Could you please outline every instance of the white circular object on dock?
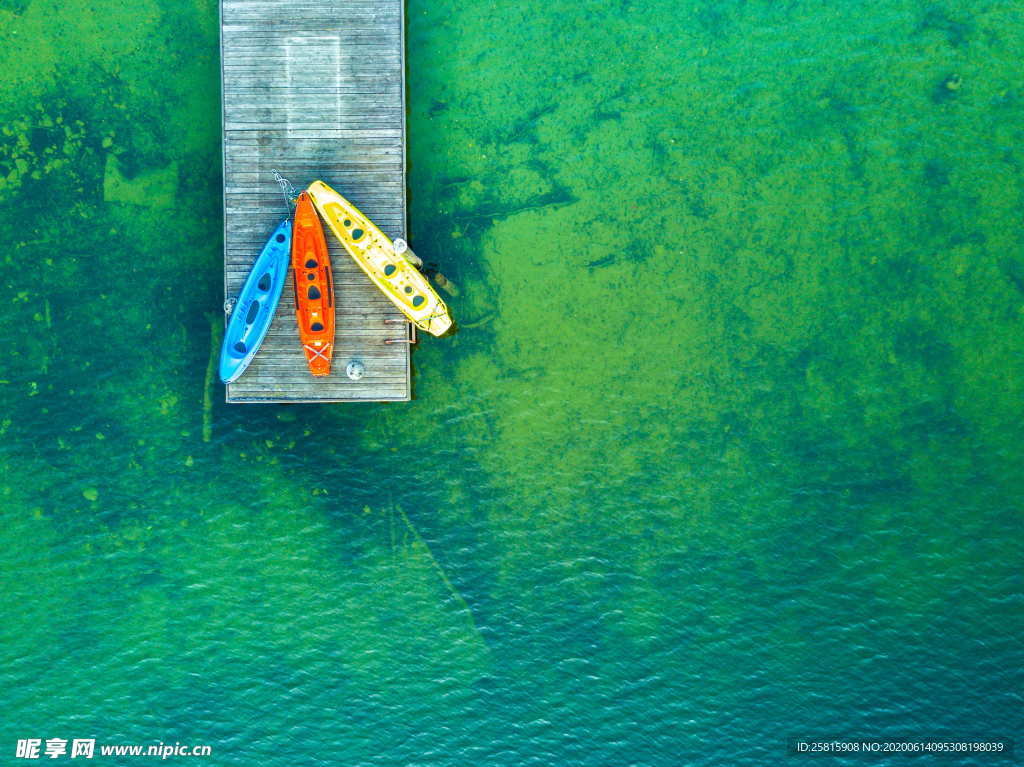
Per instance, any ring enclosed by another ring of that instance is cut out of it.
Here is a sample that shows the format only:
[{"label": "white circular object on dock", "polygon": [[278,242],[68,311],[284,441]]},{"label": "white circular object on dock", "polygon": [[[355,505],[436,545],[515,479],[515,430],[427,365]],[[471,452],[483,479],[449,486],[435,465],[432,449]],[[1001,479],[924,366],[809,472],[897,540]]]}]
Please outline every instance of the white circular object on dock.
[{"label": "white circular object on dock", "polygon": [[365,367],[363,363],[359,361],[354,360],[349,362],[346,368],[346,374],[349,379],[354,380],[360,380],[365,373]]},{"label": "white circular object on dock", "polygon": [[393,242],[394,249],[397,254],[402,255],[408,248],[408,243],[404,239],[400,238],[395,238]]}]

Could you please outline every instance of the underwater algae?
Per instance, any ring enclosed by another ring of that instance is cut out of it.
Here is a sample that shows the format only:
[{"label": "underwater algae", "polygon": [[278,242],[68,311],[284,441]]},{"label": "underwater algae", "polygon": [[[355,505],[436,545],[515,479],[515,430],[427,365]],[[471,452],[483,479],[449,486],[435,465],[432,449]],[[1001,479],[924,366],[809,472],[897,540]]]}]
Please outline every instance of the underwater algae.
[{"label": "underwater algae", "polygon": [[[812,641],[807,611],[782,610],[762,646],[786,652],[760,661],[775,669],[888,669],[919,643],[913,636],[945,622],[964,643],[955,663],[987,663],[974,646],[1018,623],[1002,600],[1019,560],[1020,447],[1021,295],[1004,266],[1020,259],[1020,116],[1011,51],[1020,34],[1009,4],[992,4],[958,27],[916,3],[736,6],[705,26],[711,7],[631,3],[572,25],[568,9],[448,5],[420,27],[411,14],[411,46],[441,25],[520,30],[521,37],[460,34],[426,66],[410,70],[411,87],[440,94],[413,111],[413,238],[437,238],[461,254],[456,267],[481,271],[501,310],[478,342],[462,334],[453,343],[471,348],[449,380],[456,444],[474,445],[493,484],[486,507],[504,565],[491,596],[497,613],[516,605],[525,622],[561,603],[577,620],[601,603],[603,617],[579,638],[581,657],[603,646],[644,656],[651,639],[693,649],[692,677],[725,676],[701,631],[746,637],[765,628],[765,592],[807,606],[810,593],[847,593],[834,623],[851,633]],[[933,724],[960,686],[938,681],[951,658],[934,661],[925,718]],[[826,722],[871,719],[870,706],[853,715],[837,693],[835,704],[818,699]],[[484,301],[472,288],[460,311],[484,313]],[[466,380],[493,381],[481,404]],[[732,686],[740,690],[755,670],[741,662]],[[565,642],[565,624],[549,638]],[[877,700],[894,693],[883,682]]]},{"label": "underwater algae", "polygon": [[1024,28],[1013,4],[662,2],[408,4],[411,244],[462,289],[450,302],[462,330],[450,339],[424,339],[416,352],[416,401],[403,406],[228,408],[209,387],[210,318],[221,302],[217,6],[212,2],[54,3],[0,3],[0,223],[7,234],[0,308],[6,355],[0,388],[3,566],[4,739],[86,735],[116,742],[211,742],[214,763],[487,764],[759,764],[779,762],[786,738],[840,731],[859,736],[953,733],[1009,737],[1019,731],[1022,328],[1020,41]]},{"label": "underwater algae", "polygon": [[[494,39],[464,35],[457,46],[411,72],[412,88],[464,89],[466,102],[424,120],[412,143],[424,154],[447,153],[446,173],[469,182],[456,183],[413,164],[413,202],[441,200],[447,219],[423,213],[427,238],[447,235],[481,252],[469,268],[483,269],[501,308],[501,322],[488,323],[486,346],[461,364],[492,369],[498,402],[488,408],[494,440],[482,458],[529,469],[513,480],[527,498],[544,498],[538,488],[574,492],[563,480],[614,465],[619,478],[656,481],[664,461],[644,459],[693,440],[704,459],[678,462],[683,473],[733,449],[746,453],[748,471],[766,462],[755,451],[801,450],[804,439],[847,439],[846,462],[886,445],[897,454],[917,447],[899,442],[922,408],[952,411],[989,438],[991,397],[1007,410],[1016,408],[1019,374],[1004,375],[1006,388],[974,377],[1019,364],[1019,291],[998,273],[1020,234],[1004,224],[1021,194],[1011,144],[993,137],[1012,135],[1002,111],[985,109],[1013,84],[990,49],[976,54],[988,73],[950,103],[934,104],[931,89],[946,71],[917,63],[946,38],[923,30],[916,4],[872,16],[851,5],[824,27],[813,10],[760,20],[761,47],[774,54],[738,56],[728,39],[697,29],[659,27],[657,11],[628,7],[632,19],[573,27],[575,47],[557,47],[564,25],[536,12],[531,47],[510,35],[505,49],[493,50]],[[648,55],[594,62],[574,86],[568,85],[579,48],[597,50],[625,37]],[[529,59],[535,88],[517,90],[505,67],[533,48],[542,51]],[[877,46],[851,61],[809,57],[811,52],[850,48],[867,37]],[[478,25],[511,25],[523,8],[497,19],[480,8],[460,12]],[[593,107],[611,92],[620,104],[614,125]],[[956,185],[936,192],[927,172],[940,163]],[[955,62],[965,82],[972,82],[973,56],[962,53]],[[541,115],[527,129],[509,117],[511,99],[520,114]],[[581,450],[535,451],[535,444],[569,444],[582,440]],[[999,365],[972,365],[982,347],[999,358]],[[515,185],[523,166],[546,180]],[[671,68],[657,53],[661,46],[685,61]],[[487,144],[476,122],[494,125]],[[527,300],[543,284],[544,302]],[[558,191],[555,203],[530,202]],[[489,225],[473,224],[477,208]]]}]

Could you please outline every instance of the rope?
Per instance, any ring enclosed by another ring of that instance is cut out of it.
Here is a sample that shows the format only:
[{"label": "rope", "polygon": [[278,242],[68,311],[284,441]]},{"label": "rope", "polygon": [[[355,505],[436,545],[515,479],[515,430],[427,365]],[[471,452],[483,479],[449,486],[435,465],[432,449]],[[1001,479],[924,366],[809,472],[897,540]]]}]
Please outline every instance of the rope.
[{"label": "rope", "polygon": [[298,195],[296,188],[276,170],[272,170],[274,180],[279,186],[284,197],[287,214],[288,219],[291,217],[295,201]]},{"label": "rope", "polygon": [[310,363],[318,357],[329,363],[330,359],[327,355],[327,351],[331,348],[332,344],[326,344],[323,348],[319,350],[307,344],[303,348],[315,356],[309,358]]},{"label": "rope", "polygon": [[434,320],[446,316],[446,312],[441,311],[439,307],[437,307],[426,320],[428,329]]}]

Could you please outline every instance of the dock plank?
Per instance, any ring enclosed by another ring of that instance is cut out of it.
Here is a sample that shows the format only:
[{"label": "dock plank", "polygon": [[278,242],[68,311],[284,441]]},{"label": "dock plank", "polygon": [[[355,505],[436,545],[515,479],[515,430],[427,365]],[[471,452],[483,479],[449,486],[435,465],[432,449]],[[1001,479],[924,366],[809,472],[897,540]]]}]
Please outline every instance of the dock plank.
[{"label": "dock plank", "polygon": [[[264,241],[285,214],[284,203],[271,174],[276,168],[299,189],[320,177],[343,193],[392,237],[406,236],[406,189],[404,21],[403,0],[220,0],[224,190],[224,276],[226,296],[236,295]],[[331,376],[322,379],[310,376],[298,339],[292,286],[287,286],[264,344],[246,372],[226,389],[228,403],[405,401],[411,398],[410,345],[403,342],[415,337],[409,324],[328,234],[333,269],[337,328]],[[345,376],[345,365],[355,358],[365,363],[364,378],[353,382]]]}]

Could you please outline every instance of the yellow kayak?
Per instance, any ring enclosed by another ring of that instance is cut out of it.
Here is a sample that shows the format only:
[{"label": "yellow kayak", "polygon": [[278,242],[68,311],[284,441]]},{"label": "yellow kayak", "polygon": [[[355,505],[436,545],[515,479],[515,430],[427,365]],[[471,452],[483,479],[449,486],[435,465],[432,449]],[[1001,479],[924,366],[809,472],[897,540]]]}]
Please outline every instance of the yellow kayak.
[{"label": "yellow kayak", "polygon": [[452,321],[445,304],[421,273],[403,257],[396,253],[391,240],[385,235],[353,205],[329,186],[318,180],[309,185],[307,192],[329,228],[372,281],[416,327],[439,337],[451,327]]}]

